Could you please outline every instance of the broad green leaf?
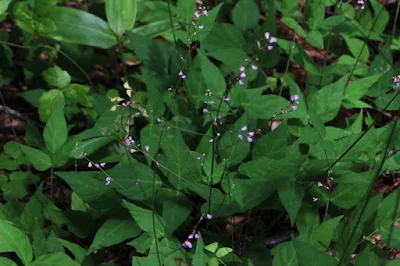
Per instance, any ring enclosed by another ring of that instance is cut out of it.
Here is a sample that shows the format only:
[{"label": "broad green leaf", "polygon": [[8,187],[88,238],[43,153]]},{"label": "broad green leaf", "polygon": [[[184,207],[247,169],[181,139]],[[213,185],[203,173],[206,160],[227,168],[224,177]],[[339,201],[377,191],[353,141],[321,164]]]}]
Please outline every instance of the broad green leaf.
[{"label": "broad green leaf", "polygon": [[311,12],[311,17],[309,21],[309,23],[311,30],[313,30],[317,29],[321,26],[324,21],[325,13],[325,0],[315,0],[317,1],[312,1]]},{"label": "broad green leaf", "polygon": [[260,95],[256,96],[248,93],[246,100],[242,103],[243,108],[247,111],[249,116],[254,118],[265,119],[270,119],[276,116],[280,115],[282,110],[286,110],[291,111],[288,105],[288,101],[280,96],[269,94],[271,95]]},{"label": "broad green leaf", "polygon": [[3,0],[1,1],[0,2],[0,15],[1,15],[7,11],[8,7],[12,0]]},{"label": "broad green leaf", "polygon": [[32,248],[28,236],[24,234],[21,230],[15,227],[6,221],[0,219],[0,253],[11,252],[15,252],[24,265],[26,265],[31,262],[33,257]]},{"label": "broad green leaf", "polygon": [[324,43],[323,36],[321,33],[321,32],[314,30],[315,31],[310,31],[307,35],[306,40],[308,43],[317,48],[319,48],[323,49],[324,47]]},{"label": "broad green leaf", "polygon": [[63,179],[83,201],[90,205],[91,207],[99,209],[111,208],[120,202],[120,196],[110,187],[106,186],[106,177],[103,173],[99,172],[56,172],[55,174]]},{"label": "broad green leaf", "polygon": [[39,18],[40,17],[46,18],[52,21],[56,27],[54,31],[48,32],[42,32],[42,35],[46,37],[55,39],[62,42],[73,43],[92,46],[103,48],[110,48],[117,44],[117,39],[105,21],[95,15],[76,9],[56,6],[54,7],[50,7],[44,8],[38,11]]},{"label": "broad green leaf", "polygon": [[304,50],[304,48],[300,45],[291,41],[284,40],[282,39],[277,39],[277,44],[284,50],[286,54],[290,56],[291,60],[299,65],[312,74],[315,74],[319,75],[320,71],[312,60]]},{"label": "broad green leaf", "polygon": [[330,248],[329,247],[336,228],[338,224],[341,220],[343,217],[343,215],[333,218],[328,220],[319,225],[318,227],[311,232],[309,243],[314,247],[323,251],[325,251]]},{"label": "broad green leaf", "polygon": [[299,265],[295,248],[293,242],[289,241],[291,242],[284,242],[280,244],[274,248],[274,256],[272,265],[275,266],[297,266]]},{"label": "broad green leaf", "polygon": [[257,4],[252,0],[240,0],[235,6],[232,12],[232,19],[233,21],[237,26],[239,28],[244,32],[247,30],[254,28],[258,23],[260,15],[259,9]]},{"label": "broad green leaf", "polygon": [[284,157],[286,153],[286,149],[289,147],[290,136],[288,131],[288,127],[286,122],[282,122],[275,130],[264,135],[259,139],[257,141],[254,145],[252,152],[252,157],[257,158],[262,156],[266,156],[272,158],[278,159]]},{"label": "broad green leaf", "polygon": [[354,266],[370,266],[381,265],[385,265],[389,266],[391,264],[387,263],[383,263],[383,261],[384,259],[380,257],[367,247],[364,251],[358,254],[357,254]]},{"label": "broad green leaf", "polygon": [[59,88],[64,88],[69,85],[71,81],[71,77],[66,70],[62,70],[60,67],[56,66],[50,68],[43,72],[43,76],[49,86]]},{"label": "broad green leaf", "polygon": [[159,144],[160,142],[162,129],[163,125],[161,124],[156,124],[150,123],[152,124],[149,124],[141,130],[140,135],[140,143],[141,143],[143,147],[147,144],[150,148],[148,152],[147,150],[147,154],[152,157],[151,158],[147,156],[146,157],[147,161],[150,166],[153,161],[152,158],[154,158],[157,153],[159,149]]},{"label": "broad green leaf", "polygon": [[299,210],[300,210],[304,196],[305,192],[304,193],[304,188],[301,186],[296,182],[289,182],[281,184],[278,188],[278,191],[279,197],[281,201],[289,215],[291,223],[291,226],[293,226],[295,222]]},{"label": "broad green leaf", "polygon": [[129,217],[122,217],[120,218],[111,218],[106,221],[98,230],[90,247],[87,253],[91,253],[95,251],[105,247],[109,247],[120,243],[128,239],[133,238],[139,235],[142,231],[133,220]]},{"label": "broad green leaf", "polygon": [[77,143],[70,156],[74,158],[82,158],[82,153],[85,153],[86,155],[90,155],[106,145],[110,143],[116,139],[112,137],[100,137],[98,138],[94,138],[78,142]]},{"label": "broad green leaf", "polygon": [[67,124],[64,116],[64,112],[63,108],[56,108],[52,113],[50,117],[45,126],[43,134],[44,141],[48,150],[53,154],[64,145],[67,140],[68,134]]},{"label": "broad green leaf", "polygon": [[[400,191],[396,189],[396,191],[387,196],[379,207],[377,215],[375,221],[375,225],[378,232],[382,237],[382,242],[390,246],[388,247],[399,248],[400,246],[400,230],[397,226],[392,223],[400,218],[400,207],[398,206],[398,202],[400,198]],[[389,243],[389,239],[391,239],[390,245]]]},{"label": "broad green leaf", "polygon": [[200,232],[198,232],[199,238],[197,241],[196,249],[194,254],[192,264],[193,262],[193,266],[205,266],[207,263],[208,258],[203,249],[204,249],[204,243],[203,238]]},{"label": "broad green leaf", "polygon": [[156,213],[154,214],[152,210],[144,209],[133,204],[123,200],[124,205],[129,211],[131,215],[136,222],[139,227],[145,232],[154,237],[154,231],[156,234],[157,238],[164,236],[165,232],[165,220]]},{"label": "broad green leaf", "polygon": [[86,249],[83,248],[77,244],[70,242],[60,238],[58,238],[57,241],[71,252],[74,256],[76,262],[80,264],[82,264],[85,259],[86,255]]},{"label": "broad green leaf", "polygon": [[52,165],[51,158],[45,153],[37,149],[28,146],[22,145],[21,146],[22,150],[25,154],[34,167],[36,169],[40,171],[45,171],[49,169]]},{"label": "broad green leaf", "polygon": [[132,30],[135,23],[137,10],[137,0],[106,0],[105,2],[106,14],[108,23],[113,32],[119,36],[120,36],[127,30]]},{"label": "broad green leaf", "polygon": [[80,264],[71,259],[69,256],[64,253],[60,252],[56,252],[51,254],[43,255],[36,259],[33,263],[29,264],[29,266],[80,266]]},{"label": "broad green leaf", "polygon": [[347,35],[343,35],[344,40],[345,40],[348,47],[354,57],[358,59],[358,57],[361,62],[365,62],[368,61],[370,54],[368,45],[363,41],[359,39],[355,38],[353,38]]},{"label": "broad green leaf", "polygon": [[43,226],[43,218],[41,202],[35,193],[30,199],[26,205],[25,204],[24,210],[21,215],[20,220],[23,230],[28,234],[30,234],[34,232],[36,226],[38,225]]},{"label": "broad green leaf", "polygon": [[180,17],[182,17],[183,21],[186,25],[190,25],[193,20],[195,11],[196,11],[196,2],[194,1],[188,0],[179,0],[177,4],[177,6]]},{"label": "broad green leaf", "polygon": [[74,103],[79,104],[83,106],[92,106],[92,104],[89,97],[88,96],[90,89],[88,86],[77,84],[71,84],[66,90],[66,94],[68,98],[69,99]]},{"label": "broad green leaf", "polygon": [[361,201],[367,192],[370,185],[373,179],[374,171],[366,171],[368,172],[356,173],[351,173],[343,175],[335,179],[336,186],[331,195],[330,199],[332,203],[341,208],[348,209],[353,207]]},{"label": "broad green leaf", "polygon": [[201,73],[204,79],[205,83],[207,87],[212,93],[213,95],[217,96],[222,97],[224,93],[226,88],[226,84],[225,79],[219,68],[214,65],[203,53],[199,52],[198,53],[197,57],[198,56],[200,60],[200,63]]},{"label": "broad green leaf", "polygon": [[142,163],[137,162],[132,159],[128,162],[123,162],[119,164],[112,169],[107,171],[108,174],[111,178],[111,186],[121,194],[131,199],[136,200],[145,200],[150,198],[161,186],[162,182],[158,175],[149,167]]},{"label": "broad green leaf", "polygon": [[166,235],[171,235],[179,226],[183,224],[191,212],[192,208],[191,202],[184,194],[179,191],[175,191],[167,189],[161,189],[157,194],[157,201],[161,202],[163,207],[162,216],[166,223],[165,232],[166,230]]},{"label": "broad green leaf", "polygon": [[65,104],[64,97],[63,93],[59,90],[53,89],[42,94],[39,101],[39,112],[40,120],[43,122],[47,122],[47,121],[50,117],[53,111],[58,108],[64,107]]},{"label": "broad green leaf", "polygon": [[336,82],[324,87],[312,95],[309,101],[309,112],[317,114],[323,122],[327,122],[335,118],[340,108],[342,101],[347,79],[346,75]]},{"label": "broad green leaf", "polygon": [[299,266],[322,266],[320,265],[329,266],[337,266],[338,262],[336,261],[334,257],[331,256],[320,250],[316,249],[306,242],[305,242],[298,240],[294,241],[294,246],[296,251],[299,264]]},{"label": "broad green leaf", "polygon": [[374,75],[359,79],[351,82],[347,87],[345,91],[344,98],[345,101],[349,99],[355,99],[357,100],[366,95],[369,89],[380,79],[381,75],[382,74],[378,74]]},{"label": "broad green leaf", "polygon": [[286,16],[291,16],[296,13],[295,12],[299,3],[299,1],[297,0],[291,1],[293,0],[283,0],[281,9],[282,13]]},{"label": "broad green leaf", "polygon": [[39,108],[40,104],[39,100],[41,96],[45,91],[46,90],[40,89],[31,89],[20,93],[18,94],[25,99],[28,102],[34,106],[34,107]]},{"label": "broad green leaf", "polygon": [[10,157],[14,159],[18,159],[22,154],[22,150],[19,143],[12,141],[10,141],[6,143],[3,148],[5,153],[6,154],[10,156]]},{"label": "broad green leaf", "polygon": [[15,262],[7,258],[0,258],[0,266],[18,266]]}]

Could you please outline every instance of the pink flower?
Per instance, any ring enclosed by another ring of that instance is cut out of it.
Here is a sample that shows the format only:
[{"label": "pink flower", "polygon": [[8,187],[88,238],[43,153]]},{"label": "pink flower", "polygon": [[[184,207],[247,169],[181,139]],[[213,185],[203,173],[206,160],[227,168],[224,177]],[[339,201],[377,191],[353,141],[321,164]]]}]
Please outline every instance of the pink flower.
[{"label": "pink flower", "polygon": [[250,132],[247,134],[251,137],[253,137],[255,133],[254,132]]},{"label": "pink flower", "polygon": [[206,217],[209,221],[210,220],[212,219],[212,215],[211,214],[207,214]]},{"label": "pink flower", "polygon": [[200,16],[200,14],[197,10],[195,13],[194,11],[194,16],[197,18],[201,17]]},{"label": "pink flower", "polygon": [[242,135],[238,135],[239,140],[243,140],[243,136]]},{"label": "pink flower", "polygon": [[271,43],[276,43],[277,40],[276,37],[271,37],[270,42]]},{"label": "pink flower", "polygon": [[240,75],[241,80],[242,79],[246,78],[246,75],[243,71]]},{"label": "pink flower", "polygon": [[295,112],[298,108],[298,106],[297,105],[293,105],[292,108]]},{"label": "pink flower", "polygon": [[241,129],[241,131],[247,131],[248,127],[247,129],[247,126],[243,126]]},{"label": "pink flower", "polygon": [[270,52],[273,48],[273,46],[269,45],[268,47],[267,45],[267,48]]},{"label": "pink flower", "polygon": [[146,152],[147,150],[148,152],[150,148],[147,144],[145,147]]},{"label": "pink flower", "polygon": [[296,94],[290,97],[291,102],[292,101],[297,101],[299,99],[299,95],[297,94]]},{"label": "pink flower", "polygon": [[106,177],[106,184],[108,187],[109,183],[110,185],[111,179],[110,177]]},{"label": "pink flower", "polygon": [[181,245],[185,248],[191,249],[193,246],[191,242],[187,240]]},{"label": "pink flower", "polygon": [[255,71],[259,68],[257,66],[253,65],[251,67],[253,71]]},{"label": "pink flower", "polygon": [[314,202],[318,201],[318,198],[317,197],[313,197],[312,200],[312,202]]},{"label": "pink flower", "polygon": [[203,113],[208,113],[208,109],[206,108],[204,108],[203,111]]},{"label": "pink flower", "polygon": [[204,25],[199,26],[198,28],[202,30],[204,27]]},{"label": "pink flower", "polygon": [[92,168],[92,166],[93,166],[91,162],[88,163],[88,168]]},{"label": "pink flower", "polygon": [[245,83],[241,80],[238,81],[240,82],[238,82],[240,86],[243,86],[244,84]]},{"label": "pink flower", "polygon": [[266,40],[267,38],[267,41],[270,37],[270,33],[269,32],[265,32],[264,36]]},{"label": "pink flower", "polygon": [[245,67],[243,66],[241,66],[240,69],[241,72],[244,72],[245,71]]},{"label": "pink flower", "polygon": [[249,143],[253,142],[253,138],[249,137],[247,137],[247,139],[248,143]]}]

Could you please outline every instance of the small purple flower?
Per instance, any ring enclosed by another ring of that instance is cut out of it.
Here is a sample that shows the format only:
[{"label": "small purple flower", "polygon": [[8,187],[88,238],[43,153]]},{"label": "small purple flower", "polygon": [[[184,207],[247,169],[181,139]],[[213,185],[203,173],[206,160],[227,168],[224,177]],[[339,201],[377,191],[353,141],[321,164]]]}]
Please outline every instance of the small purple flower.
[{"label": "small purple flower", "polygon": [[242,131],[247,131],[247,129],[248,129],[246,125],[242,127],[241,130]]},{"label": "small purple flower", "polygon": [[247,139],[248,143],[249,143],[253,142],[253,138],[249,137],[247,137]]},{"label": "small purple flower", "polygon": [[178,76],[182,77],[184,75],[182,71],[181,70],[178,74]]},{"label": "small purple flower", "polygon": [[188,239],[193,239],[194,238],[194,234],[190,234],[188,237]]},{"label": "small purple flower", "polygon": [[231,99],[232,98],[228,97],[223,100],[229,103],[231,100]]},{"label": "small purple flower", "polygon": [[295,112],[298,108],[298,106],[297,105],[293,105],[292,108]]},{"label": "small purple flower", "polygon": [[193,246],[191,242],[187,240],[181,245],[185,248],[191,249]]},{"label": "small purple flower", "polygon": [[185,80],[186,79],[186,75],[182,75],[181,78]]},{"label": "small purple flower", "polygon": [[262,49],[261,44],[262,43],[258,40],[256,40],[256,43],[259,49],[261,50]]},{"label": "small purple flower", "polygon": [[322,187],[324,185],[320,182],[318,182],[317,185],[318,187]]},{"label": "small purple flower", "polygon": [[266,40],[267,38],[267,41],[270,37],[270,33],[269,32],[265,32],[264,36]]},{"label": "small purple flower", "polygon": [[270,42],[271,43],[276,43],[277,40],[276,37],[271,37]]},{"label": "small purple flower", "polygon": [[206,217],[209,221],[210,220],[212,219],[212,215],[211,214],[207,214]]},{"label": "small purple flower", "polygon": [[110,177],[106,177],[106,184],[107,186],[110,185],[111,181],[111,178]]},{"label": "small purple flower", "polygon": [[244,72],[245,71],[245,67],[244,66],[240,66],[240,72]]},{"label": "small purple flower", "polygon": [[204,108],[203,111],[203,113],[208,113],[208,109],[206,108]]},{"label": "small purple flower", "polygon": [[146,152],[147,150],[148,152],[150,148],[147,144],[145,147]]},{"label": "small purple flower", "polygon": [[171,91],[172,91],[172,88],[170,87],[166,90]]},{"label": "small purple flower", "polygon": [[312,202],[314,202],[318,201],[318,198],[317,197],[313,197],[312,200]]},{"label": "small purple flower", "polygon": [[203,10],[203,14],[206,16],[209,16],[209,14],[207,10]]},{"label": "small purple flower", "polygon": [[243,136],[242,135],[238,135],[239,140],[243,140]]},{"label": "small purple flower", "polygon": [[97,168],[101,167],[99,165],[99,164],[98,165],[97,163],[93,165]]},{"label": "small purple flower", "polygon": [[290,97],[290,99],[292,102],[294,101],[297,101],[299,99],[299,95],[297,94],[293,95]]},{"label": "small purple flower", "polygon": [[93,166],[91,162],[88,163],[88,168],[92,168]]},{"label": "small purple flower", "polygon": [[131,149],[130,151],[131,153],[135,153],[136,151],[136,149]]},{"label": "small purple flower", "polygon": [[127,146],[127,147],[131,145],[131,141],[129,139],[125,139],[125,146]]},{"label": "small purple flower", "polygon": [[253,137],[255,133],[254,132],[250,132],[247,134],[251,137]]},{"label": "small purple flower", "polygon": [[201,31],[204,27],[204,25],[201,25],[198,27]]},{"label": "small purple flower", "polygon": [[214,142],[214,139],[210,139],[209,141],[210,143]]},{"label": "small purple flower", "polygon": [[400,86],[400,75],[398,75],[394,77],[393,78],[394,84],[395,82],[397,86]]},{"label": "small purple flower", "polygon": [[195,11],[197,12],[194,12],[194,16],[197,18],[201,17],[200,16],[200,15],[199,11]]},{"label": "small purple flower", "polygon": [[197,234],[195,234],[195,239],[199,239],[199,235]]},{"label": "small purple flower", "polygon": [[238,81],[240,82],[238,82],[240,86],[243,86],[244,84],[245,83],[241,80]]},{"label": "small purple flower", "polygon": [[253,65],[251,67],[253,71],[255,71],[259,68],[257,66]]},{"label": "small purple flower", "polygon": [[245,79],[246,77],[246,75],[243,71],[240,75],[241,80],[242,79]]},{"label": "small purple flower", "polygon": [[104,163],[100,163],[100,165],[103,169],[105,167],[106,163],[102,162]]},{"label": "small purple flower", "polygon": [[267,48],[270,52],[273,48],[273,46],[269,45],[268,47],[267,45]]}]

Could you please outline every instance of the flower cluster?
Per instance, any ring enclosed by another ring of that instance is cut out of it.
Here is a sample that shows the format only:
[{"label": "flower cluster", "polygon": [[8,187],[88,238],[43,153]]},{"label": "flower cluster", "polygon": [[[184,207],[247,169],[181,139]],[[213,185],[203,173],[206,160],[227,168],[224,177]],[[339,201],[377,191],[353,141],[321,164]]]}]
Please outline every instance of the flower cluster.
[{"label": "flower cluster", "polygon": [[[244,85],[244,81],[243,81],[246,77],[246,72],[245,74],[246,69],[243,65],[242,66],[241,65],[239,69],[240,71],[239,78],[240,78],[238,82],[240,86],[243,86]],[[259,68],[255,65],[251,65],[251,69],[254,71],[255,71]]]},{"label": "flower cluster", "polygon": [[178,76],[180,76],[184,81],[186,78],[186,74],[185,76],[181,70],[178,74]]},{"label": "flower cluster", "polygon": [[93,163],[89,161],[88,166],[88,168],[92,168],[94,166],[96,168],[101,168],[99,167],[104,168],[106,164],[107,163],[102,162],[104,163],[96,164],[98,163],[93,164]]},{"label": "flower cluster", "polygon": [[128,101],[125,103],[121,103],[121,106],[124,107],[129,107],[134,105],[136,103],[133,101]]},{"label": "flower cluster", "polygon": [[[253,131],[251,131],[247,133],[247,142],[251,143],[251,141],[252,143],[254,139],[253,138],[255,134]],[[241,131],[246,131],[248,130],[247,126],[243,126],[241,129]],[[243,140],[244,138],[242,134],[239,134],[238,136],[239,140]]]},{"label": "flower cluster", "polygon": [[365,1],[367,0],[363,1],[365,0],[357,0],[357,4],[361,5],[361,10],[364,10],[365,6]]},{"label": "flower cluster", "polygon": [[[191,241],[195,239],[195,240],[199,239],[199,235],[196,232],[197,225],[204,219],[204,215],[202,215],[199,220],[199,221],[196,225],[196,226],[192,232],[188,237],[182,244],[182,247],[189,249],[190,249],[194,246],[193,245]],[[213,219],[211,214],[207,214],[205,217],[209,220]]]},{"label": "flower cluster", "polygon": [[[270,32],[265,32],[264,35],[265,40],[267,41],[266,46],[269,51],[271,51],[273,48],[273,44],[277,42],[277,41],[276,37],[272,36],[271,36]],[[264,50],[264,47],[261,45],[261,41],[257,40],[256,41],[257,45],[259,49],[260,50]]]},{"label": "flower cluster", "polygon": [[299,95],[295,94],[296,95],[292,95],[290,98],[290,102],[289,103],[294,111],[298,109],[299,99]]},{"label": "flower cluster", "polygon": [[110,177],[106,177],[106,184],[107,186],[110,185],[111,181],[111,178]]},{"label": "flower cluster", "polygon": [[393,79],[394,83],[396,84],[399,89],[400,89],[400,75],[396,75],[398,76],[394,76]]}]

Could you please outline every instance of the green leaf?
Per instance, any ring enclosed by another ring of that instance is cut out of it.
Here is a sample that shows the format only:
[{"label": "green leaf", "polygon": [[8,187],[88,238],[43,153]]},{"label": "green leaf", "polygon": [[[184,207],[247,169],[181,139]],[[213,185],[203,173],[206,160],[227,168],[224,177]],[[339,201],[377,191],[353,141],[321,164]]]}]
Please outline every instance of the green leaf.
[{"label": "green leaf", "polygon": [[28,266],[80,266],[80,264],[71,259],[69,256],[64,253],[60,252],[56,252],[51,254],[45,255],[43,255],[38,258],[32,263]]},{"label": "green leaf", "polygon": [[177,4],[179,15],[183,20],[186,25],[190,25],[193,20],[194,16],[194,12],[196,11],[196,3],[195,1],[179,0]]},{"label": "green leaf", "polygon": [[69,85],[71,81],[71,77],[66,70],[62,70],[60,67],[56,66],[50,68],[43,72],[43,76],[49,86],[59,88],[63,88]]},{"label": "green leaf", "polygon": [[204,243],[203,238],[200,232],[198,232],[199,238],[197,241],[196,249],[194,254],[192,264],[193,262],[193,266],[205,266],[207,263],[208,258],[203,249],[204,249]]},{"label": "green leaf", "polygon": [[158,191],[162,184],[162,182],[158,175],[149,167],[143,163],[139,163],[131,159],[128,163],[124,162],[120,163],[112,169],[107,171],[107,172],[111,178],[111,187],[115,188],[119,193],[131,199],[136,200],[144,200],[148,199],[152,197],[153,193]]},{"label": "green leaf", "polygon": [[[157,153],[159,149],[159,144],[162,132],[162,124],[155,124],[151,123],[153,124],[149,124],[141,130],[140,135],[140,142],[143,146],[148,145],[150,148],[148,152],[147,150],[147,154],[153,158],[154,158]],[[152,159],[147,156],[146,157],[147,161],[149,165],[150,166],[153,161]]]},{"label": "green leaf", "polygon": [[104,174],[100,172],[56,172],[55,174],[63,179],[83,201],[90,205],[91,207],[100,209],[111,208],[120,202],[120,196],[111,188],[105,185],[106,182]]},{"label": "green leaf", "polygon": [[370,54],[368,46],[365,42],[359,39],[355,38],[353,38],[347,35],[343,35],[343,39],[344,38],[349,49],[354,57],[359,59],[361,62],[365,62],[368,61]]},{"label": "green leaf", "polygon": [[286,182],[288,183],[283,183],[279,188],[278,186],[278,191],[279,197],[281,201],[289,215],[291,223],[291,226],[293,226],[295,222],[298,213],[301,207],[305,192],[302,186],[299,186],[297,182]]},{"label": "green leaf", "polygon": [[323,122],[327,122],[335,118],[340,108],[342,101],[347,80],[347,76],[345,76],[336,82],[324,87],[312,95],[309,101],[309,112],[317,114]]},{"label": "green leaf", "polygon": [[256,95],[253,93],[251,94],[247,93],[246,99],[242,105],[248,113],[249,117],[264,119],[271,119],[276,115],[281,114],[281,110],[288,109],[288,101],[282,97],[270,94],[271,95]]},{"label": "green leaf", "polygon": [[313,30],[317,29],[323,24],[325,15],[325,0],[315,0],[317,1],[312,1],[311,13],[311,17],[309,22],[311,30]]},{"label": "green leaf", "polygon": [[21,146],[23,152],[24,152],[28,159],[32,164],[38,171],[45,171],[49,169],[52,165],[51,158],[45,153],[37,149],[28,146],[22,145]]},{"label": "green leaf", "polygon": [[273,256],[274,254],[273,265],[276,266],[297,266],[299,265],[295,248],[293,242],[283,242],[274,248],[274,251]]},{"label": "green leaf", "polygon": [[87,12],[76,9],[56,6],[54,7],[49,7],[38,10],[38,15],[44,18],[50,19],[56,27],[54,31],[48,32],[43,32],[42,35],[46,37],[55,39],[62,42],[73,43],[92,46],[103,48],[110,48],[115,45],[116,45],[117,41],[116,37],[111,30],[106,22],[100,18]]},{"label": "green leaf", "polygon": [[12,0],[3,0],[1,1],[0,2],[0,15],[1,15],[7,11],[8,7]]},{"label": "green leaf", "polygon": [[312,74],[315,74],[319,75],[320,71],[312,60],[304,50],[304,48],[300,45],[291,41],[284,40],[282,39],[277,39],[277,44],[284,50],[286,54],[290,56],[291,60],[299,65]]},{"label": "green leaf", "polygon": [[357,100],[361,98],[366,95],[369,89],[380,79],[382,75],[381,74],[377,74],[375,75],[367,76],[367,77],[355,80],[352,81],[347,87],[345,91],[344,98],[345,101],[353,100]]},{"label": "green leaf", "polygon": [[75,147],[72,151],[70,156],[74,158],[82,158],[82,153],[85,153],[86,155],[90,155],[106,145],[110,143],[116,139],[112,137],[100,137],[98,138],[93,138],[83,141],[77,142],[76,146]]},{"label": "green leaf", "polygon": [[[219,4],[219,5],[208,11],[209,16],[201,15],[199,19],[196,23],[196,25],[200,25],[204,26],[202,30],[197,30],[197,34],[193,37],[193,41],[200,41],[204,40],[207,36],[211,35],[210,33],[214,27],[215,21],[221,8],[223,4],[224,3]],[[193,32],[193,31],[194,30],[190,31]]]},{"label": "green leaf", "polygon": [[293,16],[295,13],[299,3],[299,1],[297,0],[291,1],[293,0],[283,0],[283,1],[282,5],[281,10],[285,17],[288,16]]},{"label": "green leaf", "polygon": [[373,171],[366,171],[368,172],[356,173],[351,173],[343,175],[335,179],[335,183],[337,183],[337,185],[333,191],[330,199],[332,203],[341,208],[349,209],[357,205],[363,198],[367,192],[370,185],[373,179]]},{"label": "green leaf", "polygon": [[86,250],[77,244],[67,241],[63,239],[57,238],[57,241],[63,246],[69,250],[73,255],[77,263],[82,264],[85,259],[86,255]]},{"label": "green leaf", "polygon": [[113,32],[119,36],[120,36],[127,30],[132,30],[135,23],[137,10],[137,0],[106,0],[105,2],[106,14],[108,23]]},{"label": "green leaf", "polygon": [[343,217],[343,215],[333,218],[328,220],[319,225],[318,227],[311,232],[309,243],[316,248],[325,251],[330,248],[329,247],[336,228],[338,224],[341,220]]},{"label": "green leaf", "polygon": [[337,262],[334,257],[331,256],[320,250],[313,248],[309,243],[297,240],[294,243],[295,248],[300,266],[306,265],[309,266],[322,266],[320,265],[329,266],[337,266]]},{"label": "green leaf", "polygon": [[120,243],[128,239],[133,238],[139,235],[142,231],[134,221],[133,221],[131,217],[123,217],[119,218],[111,218],[106,221],[98,230],[90,247],[87,253],[91,253],[95,251],[105,247],[109,247]]},{"label": "green leaf", "polygon": [[34,90],[30,90],[23,92],[19,93],[19,95],[25,99],[28,102],[34,106],[34,107],[39,108],[39,100],[41,96],[45,91],[46,90],[40,89],[32,89]]},{"label": "green leaf", "polygon": [[315,31],[310,31],[307,35],[306,40],[308,43],[317,48],[319,48],[323,49],[324,47],[324,43],[323,36],[321,33],[321,32],[314,30]]},{"label": "green leaf", "polygon": [[259,9],[257,4],[252,0],[240,0],[235,6],[232,12],[232,19],[233,21],[237,26],[239,28],[244,32],[247,30],[254,28],[258,23],[260,15]]},{"label": "green leaf", "polygon": [[10,156],[10,157],[14,159],[18,159],[22,154],[22,151],[19,143],[12,141],[10,141],[6,143],[3,148],[5,153],[6,154]]},{"label": "green leaf", "polygon": [[88,107],[92,106],[92,104],[88,96],[90,89],[88,86],[77,84],[72,84],[67,88],[66,93],[67,96],[73,103]]},{"label": "green leaf", "polygon": [[47,121],[50,117],[53,111],[58,108],[64,107],[65,103],[64,101],[64,97],[63,93],[59,90],[53,89],[42,94],[39,101],[39,112],[40,120],[43,122],[47,122]]},{"label": "green leaf", "polygon": [[68,132],[66,120],[65,120],[63,108],[56,108],[52,113],[44,129],[43,136],[47,149],[53,154],[67,142]]},{"label": "green leaf", "polygon": [[[165,220],[157,214],[150,210],[142,208],[123,200],[124,205],[129,211],[131,215],[136,222],[139,227],[145,232],[154,237],[154,231],[156,234],[157,238],[164,236],[165,230]],[[154,214],[154,220],[152,219]]]},{"label": "green leaf", "polygon": [[11,260],[7,258],[0,258],[0,266],[19,266],[16,263]]},{"label": "green leaf", "polygon": [[29,238],[19,229],[15,227],[6,221],[0,219],[0,236],[1,234],[0,243],[0,253],[9,252],[15,252],[20,259],[25,266],[32,261],[33,256],[32,249]]},{"label": "green leaf", "polygon": [[212,93],[212,94],[217,96],[222,97],[224,93],[226,88],[226,84],[225,79],[219,68],[214,65],[204,54],[199,51],[197,56],[199,57],[200,61],[200,63],[201,73],[204,79],[205,83],[207,87]]}]

